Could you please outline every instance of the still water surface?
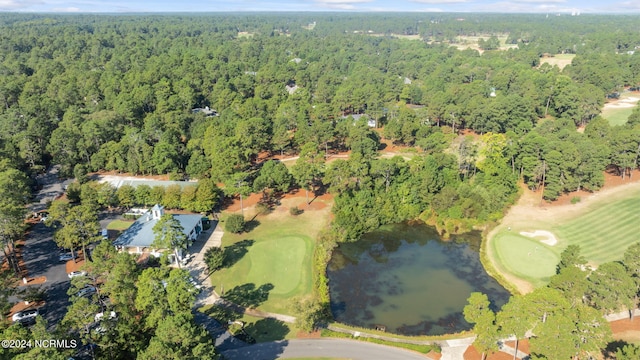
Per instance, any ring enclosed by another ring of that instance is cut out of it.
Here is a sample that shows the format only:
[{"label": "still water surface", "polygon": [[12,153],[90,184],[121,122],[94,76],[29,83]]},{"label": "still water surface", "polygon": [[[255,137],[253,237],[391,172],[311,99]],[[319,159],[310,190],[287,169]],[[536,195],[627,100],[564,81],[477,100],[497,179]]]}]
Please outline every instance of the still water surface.
[{"label": "still water surface", "polygon": [[374,232],[366,234],[357,242],[342,244],[335,250],[328,267],[332,311],[335,319],[343,323],[370,328],[376,325],[384,325],[388,332],[410,335],[436,335],[457,332],[472,328],[463,318],[462,311],[471,292],[479,291],[488,295],[496,310],[508,301],[509,293],[485,272],[479,260],[480,235],[474,232],[443,242],[433,228],[425,225],[394,224],[382,227]]}]

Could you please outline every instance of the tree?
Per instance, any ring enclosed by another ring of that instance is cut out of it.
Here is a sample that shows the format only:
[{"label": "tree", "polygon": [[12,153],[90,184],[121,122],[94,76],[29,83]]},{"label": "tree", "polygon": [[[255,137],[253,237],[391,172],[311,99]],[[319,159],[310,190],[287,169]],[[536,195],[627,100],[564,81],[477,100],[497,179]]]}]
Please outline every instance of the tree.
[{"label": "tree", "polygon": [[0,173],[0,192],[3,196],[0,200],[0,246],[2,246],[5,257],[14,273],[18,275],[20,271],[17,259],[15,255],[15,240],[24,232],[24,220],[26,213],[25,205],[28,199],[29,191],[27,184],[27,179],[23,173],[14,169],[8,169]]},{"label": "tree", "polygon": [[196,191],[193,208],[195,211],[207,213],[212,212],[220,198],[220,191],[213,181],[207,178],[199,179]]},{"label": "tree", "polygon": [[232,214],[226,219],[225,228],[226,230],[232,233],[240,233],[244,231],[245,225],[245,221],[243,216],[238,214]]},{"label": "tree", "polygon": [[266,161],[261,168],[258,176],[254,181],[253,185],[254,187],[254,191],[261,191],[266,194],[267,189],[274,189],[281,192],[287,192],[291,185],[292,177],[285,165],[281,162],[273,160]]},{"label": "tree", "polygon": [[140,184],[142,185],[138,185],[135,189],[135,203],[139,205],[146,206],[151,205],[153,204],[151,200],[151,187],[145,184]]},{"label": "tree", "polygon": [[507,304],[505,304],[496,316],[496,321],[499,325],[501,334],[506,337],[515,336],[516,340],[514,356],[514,360],[516,359],[516,355],[518,350],[519,340],[525,337],[525,333],[532,328],[531,318],[528,311],[526,309],[526,299],[521,296],[512,296]]},{"label": "tree", "polygon": [[323,316],[323,306],[315,299],[306,299],[294,298],[292,301],[293,311],[297,314],[296,319],[296,326],[307,332],[312,332]]},{"label": "tree", "polygon": [[95,208],[85,204],[70,207],[61,205],[60,211],[56,210],[50,213],[51,220],[59,222],[60,226],[54,234],[54,239],[59,246],[69,249],[75,261],[75,254],[73,250],[78,246],[82,246],[82,250],[87,260],[86,253],[86,245],[91,243],[100,239],[99,235],[100,227]]},{"label": "tree", "polygon": [[155,237],[152,246],[158,249],[172,249],[174,253],[177,265],[180,267],[181,254],[183,250],[186,250],[187,246],[187,237],[184,233],[184,229],[181,225],[179,221],[170,214],[163,214],[156,224],[154,225],[153,230]]},{"label": "tree", "polygon": [[627,274],[630,276],[633,282],[633,299],[632,306],[630,310],[630,319],[633,320],[634,314],[636,309],[638,305],[638,295],[640,291],[640,243],[636,243],[632,245],[625,251],[623,261]]},{"label": "tree", "polygon": [[237,172],[232,175],[225,185],[224,189],[227,194],[238,195],[240,196],[241,213],[244,214],[243,197],[248,196],[251,192],[251,188],[247,181],[249,174],[245,172]]},{"label": "tree", "polygon": [[118,202],[120,206],[128,209],[132,207],[136,202],[136,190],[133,186],[125,184],[119,187],[116,191],[116,195]]},{"label": "tree", "polygon": [[222,267],[224,263],[224,252],[221,248],[217,247],[211,247],[205,252],[204,256],[204,260],[210,273],[212,273]]},{"label": "tree", "polygon": [[587,297],[591,305],[595,308],[603,311],[605,315],[611,312],[617,311],[623,308],[628,309],[632,309],[634,299],[637,294],[635,284],[632,278],[625,268],[623,264],[616,262],[609,262],[600,265],[596,270],[592,271],[588,279],[588,288]]},{"label": "tree", "polygon": [[559,274],[562,269],[570,267],[581,267],[586,265],[586,259],[580,254],[581,250],[579,245],[572,244],[562,251],[560,260],[556,268],[556,273]]},{"label": "tree", "polygon": [[135,308],[143,313],[144,325],[145,329],[153,329],[157,328],[158,324],[169,312],[169,305],[166,296],[166,280],[169,270],[166,268],[149,268],[141,271],[137,284],[137,293],[135,299]]},{"label": "tree", "polygon": [[163,359],[184,360],[214,359],[215,351],[211,338],[205,329],[195,324],[192,313],[179,313],[170,315],[161,319],[158,324],[155,335],[151,340],[148,347],[138,355],[138,359],[143,360]]},{"label": "tree", "polygon": [[478,292],[473,292],[467,300],[468,303],[463,310],[464,317],[466,321],[474,325],[473,331],[477,336],[474,343],[482,353],[482,360],[486,359],[486,352],[492,352],[497,350],[498,329],[495,323],[495,314],[490,308],[490,303],[486,295]]},{"label": "tree", "polygon": [[88,343],[93,342],[91,331],[91,329],[95,322],[95,315],[101,311],[101,309],[99,305],[91,301],[85,297],[74,297],[72,303],[69,307],[61,323],[64,328],[76,332],[81,335],[83,342]]},{"label": "tree", "polygon": [[324,157],[318,150],[317,144],[313,143],[308,143],[303,146],[295,165],[291,169],[294,178],[300,187],[304,188],[306,192],[306,200],[308,205],[310,203],[308,194],[309,190],[314,191],[316,183],[319,181],[324,171]]},{"label": "tree", "polygon": [[162,200],[162,204],[166,207],[170,209],[176,209],[180,208],[181,203],[180,203],[182,188],[176,184],[166,187],[164,195]]}]

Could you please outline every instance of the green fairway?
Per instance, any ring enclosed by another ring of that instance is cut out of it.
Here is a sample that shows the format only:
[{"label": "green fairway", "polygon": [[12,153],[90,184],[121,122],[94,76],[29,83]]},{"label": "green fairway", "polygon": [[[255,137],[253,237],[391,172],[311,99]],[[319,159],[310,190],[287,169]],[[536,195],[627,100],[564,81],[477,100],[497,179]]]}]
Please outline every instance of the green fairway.
[{"label": "green fairway", "polygon": [[608,120],[610,125],[614,126],[618,126],[626,123],[634,108],[605,108],[602,113],[602,117]]},{"label": "green fairway", "polygon": [[588,260],[598,264],[621,259],[628,246],[640,240],[638,233],[640,221],[640,215],[638,211],[640,207],[640,193],[635,196],[605,205],[554,228],[553,230],[557,236],[568,244],[579,244],[583,254]]},{"label": "green fairway", "polygon": [[[574,210],[570,204],[563,208],[567,212],[559,212],[557,216],[544,220],[536,218],[536,211],[532,209],[530,213],[519,211],[528,218],[507,218],[492,237],[489,252],[493,263],[499,272],[528,282],[535,287],[547,284],[549,276],[553,275],[560,253],[570,244],[580,245],[582,255],[593,265],[622,259],[624,253],[631,244],[639,241],[638,232],[640,221],[640,187],[634,186],[607,196],[595,197],[587,204]],[[519,234],[522,231],[534,231],[545,230],[553,233],[559,242],[553,246],[547,246],[538,239],[525,237]]]},{"label": "green fairway", "polygon": [[611,126],[617,126],[625,124],[638,103],[638,98],[637,94],[627,92],[623,92],[618,100],[605,104],[602,110],[602,117],[608,120]]},{"label": "green fairway", "polygon": [[312,242],[308,237],[305,239],[298,237],[287,236],[279,238],[265,241],[255,244],[248,257],[251,267],[248,273],[248,277],[258,283],[266,283],[271,282],[274,286],[271,294],[287,295],[294,294],[299,286],[305,284],[301,281],[304,273],[298,270],[303,268],[303,264],[306,254],[310,254],[312,250],[311,246]]},{"label": "green fairway", "polygon": [[505,270],[538,286],[544,285],[555,272],[555,268],[559,260],[559,254],[548,246],[535,239],[525,237],[516,233],[508,232],[502,232],[496,236],[492,242],[495,252],[496,259],[501,263]]},{"label": "green fairway", "polygon": [[[249,233],[237,234],[225,233],[223,239],[223,247],[228,255],[228,266],[214,273],[211,277],[211,283],[219,294],[224,288],[224,298],[243,306],[257,308],[265,311],[281,313],[290,313],[292,297],[310,295],[312,291],[312,260],[315,237],[329,220],[329,206],[319,210],[307,211],[297,216],[290,215],[288,211],[279,208],[270,214],[256,219],[259,223]],[[288,205],[299,205],[304,199],[288,199],[282,201]]]}]

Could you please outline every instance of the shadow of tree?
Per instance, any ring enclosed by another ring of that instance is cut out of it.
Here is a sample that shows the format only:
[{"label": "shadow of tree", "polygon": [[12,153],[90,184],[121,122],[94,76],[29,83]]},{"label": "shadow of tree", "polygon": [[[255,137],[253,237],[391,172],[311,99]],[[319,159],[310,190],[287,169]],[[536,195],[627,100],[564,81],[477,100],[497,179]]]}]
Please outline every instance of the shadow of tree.
[{"label": "shadow of tree", "polygon": [[244,327],[244,330],[258,342],[268,342],[280,340],[284,340],[286,336],[290,331],[290,329],[287,324],[280,320],[270,318],[266,318],[257,321]]},{"label": "shadow of tree", "polygon": [[214,305],[205,311],[203,313],[217,320],[223,324],[228,324],[228,322],[237,320],[241,318],[243,314],[235,311],[227,307]]},{"label": "shadow of tree", "polygon": [[249,233],[260,225],[260,223],[257,219],[256,221],[255,217],[251,220],[246,222],[245,224],[244,231],[247,233]]},{"label": "shadow of tree", "polygon": [[224,248],[224,256],[223,267],[230,267],[234,265],[238,261],[248,252],[248,247],[252,246],[256,242],[253,240],[245,239]]},{"label": "shadow of tree", "polygon": [[625,346],[631,345],[629,343],[623,340],[613,340],[607,344],[606,348],[601,350],[601,352],[605,358],[611,358],[611,356],[615,356],[615,355],[618,350],[622,350]]},{"label": "shadow of tree", "polygon": [[248,283],[246,284],[240,285],[226,292],[223,297],[226,300],[246,308],[255,308],[257,307],[268,299],[269,293],[274,287],[271,283],[264,284],[257,288],[254,283]]}]

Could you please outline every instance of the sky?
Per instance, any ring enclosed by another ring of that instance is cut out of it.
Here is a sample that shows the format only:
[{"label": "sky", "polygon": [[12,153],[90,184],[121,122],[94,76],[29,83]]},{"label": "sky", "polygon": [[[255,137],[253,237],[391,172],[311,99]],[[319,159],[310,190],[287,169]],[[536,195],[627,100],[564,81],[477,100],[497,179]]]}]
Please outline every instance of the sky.
[{"label": "sky", "polygon": [[613,0],[609,1],[595,0],[189,0],[185,1],[169,0],[0,0],[0,11],[27,12],[106,12],[110,13],[129,12],[207,12],[252,11],[332,11],[387,12],[395,11],[424,12],[482,12],[515,13],[607,13],[640,14],[640,0]]}]

